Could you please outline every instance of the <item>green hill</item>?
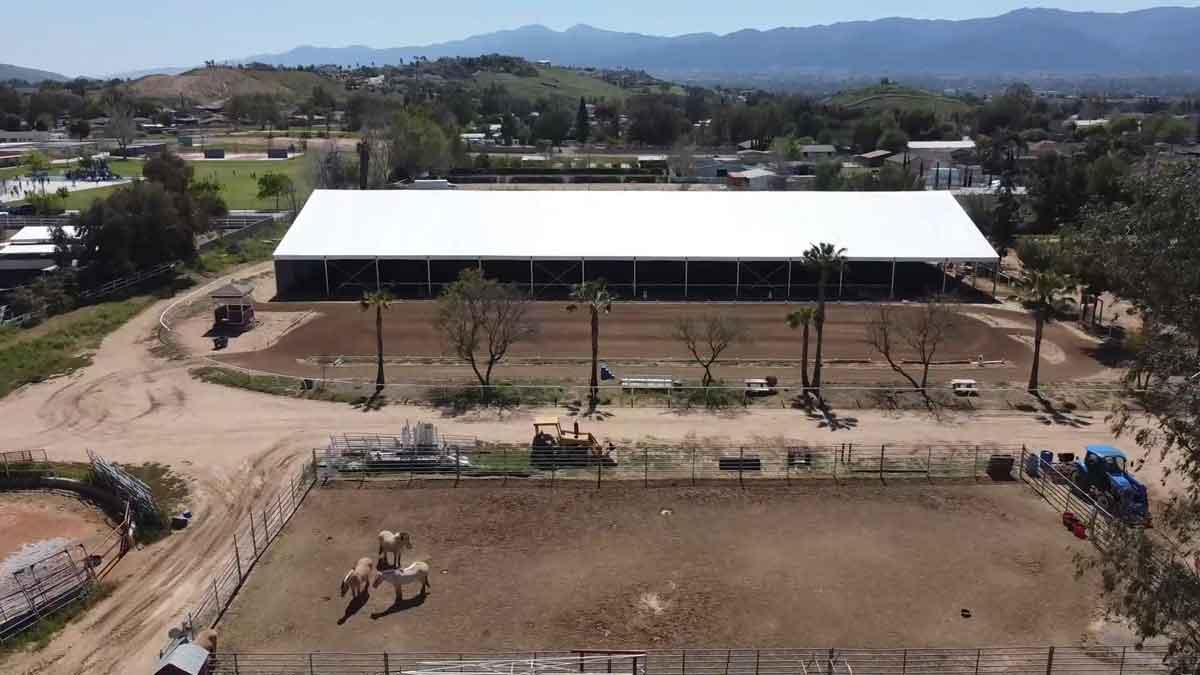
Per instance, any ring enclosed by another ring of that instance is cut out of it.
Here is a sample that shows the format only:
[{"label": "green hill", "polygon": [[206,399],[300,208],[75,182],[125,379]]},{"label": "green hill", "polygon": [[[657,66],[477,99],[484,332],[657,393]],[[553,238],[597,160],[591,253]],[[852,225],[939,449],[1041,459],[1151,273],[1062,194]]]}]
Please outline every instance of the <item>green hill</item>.
[{"label": "green hill", "polygon": [[542,98],[564,97],[574,99],[582,97],[598,99],[622,100],[639,91],[623,89],[604,80],[561,68],[537,66],[537,77],[524,77],[502,72],[477,72],[473,79],[480,89],[496,84],[503,86],[512,96],[533,101]]},{"label": "green hill", "polygon": [[826,102],[854,110],[860,110],[869,113],[895,109],[905,110],[912,109],[932,109],[939,117],[969,111],[969,106],[963,101],[920,89],[892,84],[885,84],[839,93],[829,98]]},{"label": "green hill", "polygon": [[23,80],[27,82],[34,83],[48,80],[53,81],[65,81],[69,79],[65,76],[58,73],[13,65],[0,63],[0,81],[15,80]]}]

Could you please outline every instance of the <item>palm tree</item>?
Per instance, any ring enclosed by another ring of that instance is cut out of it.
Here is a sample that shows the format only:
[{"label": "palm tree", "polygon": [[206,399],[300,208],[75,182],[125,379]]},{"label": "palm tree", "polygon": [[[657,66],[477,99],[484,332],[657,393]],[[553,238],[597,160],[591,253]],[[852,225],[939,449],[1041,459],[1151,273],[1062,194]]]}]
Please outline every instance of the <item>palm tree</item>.
[{"label": "palm tree", "polygon": [[598,364],[599,320],[600,315],[610,313],[614,298],[603,279],[588,281],[574,286],[570,295],[571,303],[565,308],[569,312],[573,312],[582,307],[589,309],[591,326],[591,365],[589,389],[589,412],[594,411],[598,404]]},{"label": "palm tree", "polygon": [[363,311],[374,308],[376,315],[377,351],[377,371],[375,396],[379,396],[385,385],[382,313],[395,301],[395,297],[388,291],[381,290],[374,292],[364,292],[360,305]]},{"label": "palm tree", "polygon": [[802,360],[802,388],[806,397],[809,392],[810,384],[808,373],[808,353],[810,326],[816,315],[816,308],[809,306],[805,306],[787,315],[786,320],[791,329],[802,328],[802,348],[801,352]]},{"label": "palm tree", "polygon": [[1025,282],[1017,292],[1017,299],[1033,313],[1035,321],[1034,352],[1028,387],[1029,393],[1038,394],[1038,387],[1040,356],[1040,350],[1045,324],[1055,318],[1073,300],[1066,294],[1072,290],[1073,284],[1067,276],[1055,272],[1039,271],[1031,271],[1027,274]]},{"label": "palm tree", "polygon": [[818,295],[816,313],[813,320],[816,330],[816,346],[811,386],[816,390],[818,397],[820,396],[823,344],[823,332],[825,320],[825,304],[826,288],[831,273],[845,263],[846,248],[838,248],[832,243],[820,243],[814,245],[802,255],[803,264],[818,275]]}]

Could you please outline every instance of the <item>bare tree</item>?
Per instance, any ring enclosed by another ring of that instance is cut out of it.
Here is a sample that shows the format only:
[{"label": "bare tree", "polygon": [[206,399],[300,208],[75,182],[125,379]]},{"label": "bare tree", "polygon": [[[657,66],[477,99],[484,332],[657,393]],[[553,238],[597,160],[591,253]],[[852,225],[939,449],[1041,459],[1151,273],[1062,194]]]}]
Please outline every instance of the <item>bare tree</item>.
[{"label": "bare tree", "polygon": [[685,345],[691,356],[704,370],[702,385],[707,388],[714,380],[711,370],[714,364],[718,362],[725,351],[733,344],[750,341],[746,325],[734,316],[717,314],[706,314],[697,318],[691,317],[680,318],[675,324],[673,336]]},{"label": "bare tree", "polygon": [[129,144],[137,137],[137,128],[134,118],[134,110],[132,105],[126,101],[117,99],[111,102],[107,110],[108,121],[105,126],[106,135],[117,140],[121,157],[126,157]]},{"label": "bare tree", "polygon": [[[903,377],[928,400],[927,388],[929,369],[940,348],[957,334],[958,324],[955,312],[946,304],[937,299],[915,308],[898,308],[887,305],[879,306],[876,316],[868,322],[866,330],[868,343],[886,359],[892,370]],[[920,369],[920,379],[904,368],[906,364],[918,365]],[[899,350],[914,355],[908,359],[899,358]]]},{"label": "bare tree", "polygon": [[446,288],[438,299],[434,325],[442,333],[447,349],[470,366],[483,387],[488,387],[494,367],[505,358],[513,345],[530,338],[537,333],[537,328],[528,317],[529,299],[517,288],[484,277],[479,269],[466,269],[460,275],[458,280]]},{"label": "bare tree", "polygon": [[693,176],[695,169],[695,157],[696,147],[692,143],[690,139],[685,138],[676,143],[668,160],[670,174],[674,177],[684,178]]},{"label": "bare tree", "polygon": [[368,167],[367,183],[370,189],[382,189],[388,186],[392,166],[391,149],[391,140],[386,129],[377,127],[369,127],[364,131],[362,142],[366,144],[371,160]]}]

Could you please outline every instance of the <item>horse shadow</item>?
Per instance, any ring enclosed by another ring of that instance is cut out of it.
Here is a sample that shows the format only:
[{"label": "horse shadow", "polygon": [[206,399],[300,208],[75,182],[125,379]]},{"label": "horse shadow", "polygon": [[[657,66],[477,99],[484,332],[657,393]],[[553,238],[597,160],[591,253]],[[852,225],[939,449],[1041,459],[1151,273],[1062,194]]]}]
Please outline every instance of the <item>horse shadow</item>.
[{"label": "horse shadow", "polygon": [[360,595],[353,597],[345,609],[342,617],[336,622],[339,626],[345,624],[350,618],[361,610],[367,603],[369,599],[369,592],[365,592]]},{"label": "horse shadow", "polygon": [[372,620],[378,620],[387,616],[419,607],[424,604],[429,594],[427,589],[422,591],[418,594],[409,598],[402,599],[398,598],[393,602],[393,604],[381,612],[375,612],[370,615]]}]

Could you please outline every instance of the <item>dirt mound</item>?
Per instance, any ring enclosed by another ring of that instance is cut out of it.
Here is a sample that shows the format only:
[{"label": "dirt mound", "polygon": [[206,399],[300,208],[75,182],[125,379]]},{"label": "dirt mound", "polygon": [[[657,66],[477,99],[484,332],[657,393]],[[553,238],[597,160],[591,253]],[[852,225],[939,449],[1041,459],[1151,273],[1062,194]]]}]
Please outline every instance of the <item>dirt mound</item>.
[{"label": "dirt mound", "polygon": [[326,82],[320,76],[310,73],[243,70],[231,68],[202,68],[175,75],[150,75],[127,84],[129,92],[136,96],[152,98],[177,100],[182,97],[200,102],[221,101],[240,94],[268,94],[282,96],[299,96],[311,93],[313,85]]}]

